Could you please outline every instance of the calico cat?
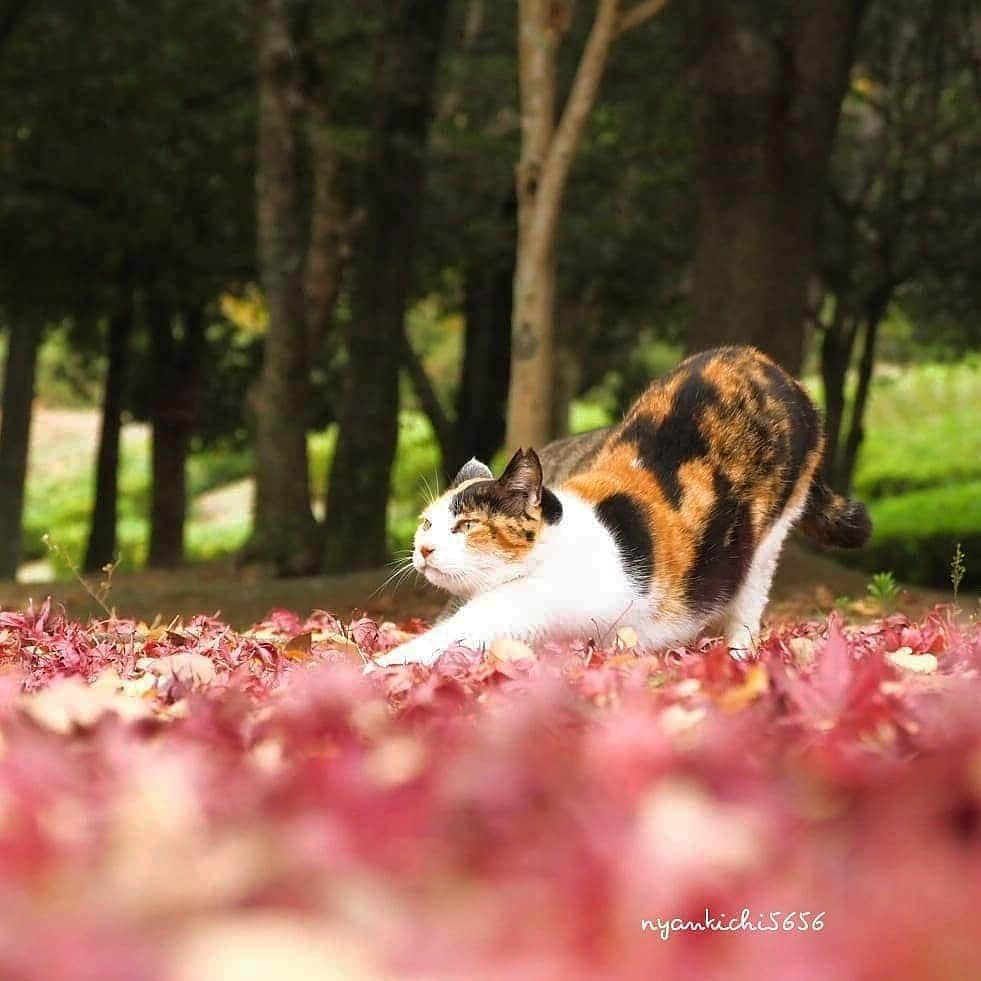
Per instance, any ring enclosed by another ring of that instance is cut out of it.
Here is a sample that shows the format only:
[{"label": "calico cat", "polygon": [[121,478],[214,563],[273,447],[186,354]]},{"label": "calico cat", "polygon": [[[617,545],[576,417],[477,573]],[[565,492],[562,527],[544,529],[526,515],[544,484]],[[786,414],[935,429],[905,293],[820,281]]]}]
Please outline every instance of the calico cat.
[{"label": "calico cat", "polygon": [[737,659],[753,653],[778,556],[786,536],[795,524],[821,544],[852,548],[864,545],[872,529],[865,506],[834,494],[818,475],[824,441],[819,413],[802,387],[766,356],[750,347],[724,347],[690,357],[664,378],[653,383],[591,454],[591,463],[554,489],[544,486],[542,465],[534,450],[518,450],[498,480],[476,459],[464,465],[450,489],[424,510],[414,540],[413,564],[431,583],[466,601],[455,613],[424,634],[378,658],[375,664],[431,663],[450,645],[482,649],[501,636],[527,640],[590,638],[606,644],[620,627],[631,626],[645,649],[688,644],[709,627],[719,628]]}]

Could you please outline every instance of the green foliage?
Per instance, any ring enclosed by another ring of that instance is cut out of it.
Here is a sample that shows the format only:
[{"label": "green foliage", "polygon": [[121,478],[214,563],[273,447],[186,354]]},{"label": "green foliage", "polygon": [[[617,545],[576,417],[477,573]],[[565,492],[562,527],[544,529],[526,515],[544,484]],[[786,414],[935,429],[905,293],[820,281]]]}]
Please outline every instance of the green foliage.
[{"label": "green foliage", "polygon": [[887,608],[892,606],[900,594],[901,588],[893,573],[888,571],[874,573],[867,587],[867,592],[870,598],[882,606]]},{"label": "green foliage", "polygon": [[[28,562],[49,557],[43,538],[46,534],[72,562],[79,565],[87,540],[92,504],[92,465],[95,444],[79,445],[79,434],[68,431],[62,439],[56,438],[45,446],[29,478],[25,513],[24,558]],[[149,483],[149,434],[145,426],[125,426],[121,444],[118,533],[121,569],[138,568],[145,560],[148,533]],[[249,515],[247,506],[227,516],[210,516],[205,523],[195,521],[193,512],[187,529],[190,558],[210,558],[233,551],[242,542]],[[195,497],[251,473],[251,456],[249,452],[215,449],[191,455],[188,472],[190,494]],[[59,575],[70,573],[69,565],[55,554],[50,557]]]},{"label": "green foliage", "polygon": [[873,500],[914,490],[942,486],[981,479],[981,426],[971,425],[968,420],[981,419],[981,358],[975,356],[955,364],[914,364],[897,367],[885,366],[876,377],[866,422],[867,437],[861,449],[854,487],[859,497]]},{"label": "green foliage", "polygon": [[[981,479],[962,484],[914,491],[870,503],[870,507],[874,528],[872,541],[851,560],[870,571],[886,567],[893,569],[900,579],[916,584],[940,587],[950,580],[950,561],[959,543],[967,554],[981,554]],[[981,587],[981,575],[968,567],[961,582],[965,588],[974,589]]]}]

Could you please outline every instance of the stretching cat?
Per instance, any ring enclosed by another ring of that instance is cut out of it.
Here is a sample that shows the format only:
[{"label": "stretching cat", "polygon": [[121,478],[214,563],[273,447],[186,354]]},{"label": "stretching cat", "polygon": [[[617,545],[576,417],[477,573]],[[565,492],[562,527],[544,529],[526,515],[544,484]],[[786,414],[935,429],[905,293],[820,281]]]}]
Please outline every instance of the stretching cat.
[{"label": "stretching cat", "polygon": [[541,462],[534,450],[518,450],[499,479],[478,460],[465,465],[448,491],[424,510],[415,536],[413,564],[431,583],[467,601],[457,612],[425,633],[377,659],[375,664],[433,663],[445,648],[458,644],[479,650],[500,636],[530,641],[591,637],[604,644],[620,626],[633,627],[645,649],[687,644],[710,625],[721,629],[735,658],[752,654],[780,549],[794,524],[824,545],[860,548],[872,530],[865,506],[834,494],[817,475],[824,441],[819,414],[805,391],[769,358],[750,347],[725,347],[688,358],[666,377],[652,384],[610,434],[588,468],[552,490],[544,486]]}]

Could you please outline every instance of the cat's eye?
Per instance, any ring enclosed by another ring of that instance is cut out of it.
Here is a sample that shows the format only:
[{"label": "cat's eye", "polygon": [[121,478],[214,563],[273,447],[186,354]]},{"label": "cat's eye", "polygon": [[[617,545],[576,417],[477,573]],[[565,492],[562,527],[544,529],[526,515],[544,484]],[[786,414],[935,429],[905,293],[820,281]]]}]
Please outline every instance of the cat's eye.
[{"label": "cat's eye", "polygon": [[479,524],[479,521],[471,519],[465,519],[460,521],[453,527],[452,532],[457,533],[462,532],[466,533]]},{"label": "cat's eye", "polygon": [[427,518],[423,517],[420,522],[420,526],[423,531],[427,531],[431,529],[432,525],[431,521]]}]

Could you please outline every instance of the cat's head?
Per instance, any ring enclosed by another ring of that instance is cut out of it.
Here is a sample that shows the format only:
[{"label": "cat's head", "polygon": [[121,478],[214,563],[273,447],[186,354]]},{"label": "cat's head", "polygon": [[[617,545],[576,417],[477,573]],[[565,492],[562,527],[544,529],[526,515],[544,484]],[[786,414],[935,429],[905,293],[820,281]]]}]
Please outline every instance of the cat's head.
[{"label": "cat's head", "polygon": [[541,462],[534,450],[519,450],[511,459],[501,476],[496,479],[486,465],[474,459],[464,465],[448,490],[423,511],[414,539],[413,564],[432,584],[457,596],[469,597],[505,582],[520,578],[527,573],[544,526],[558,522],[562,509],[559,500],[544,486]]}]

